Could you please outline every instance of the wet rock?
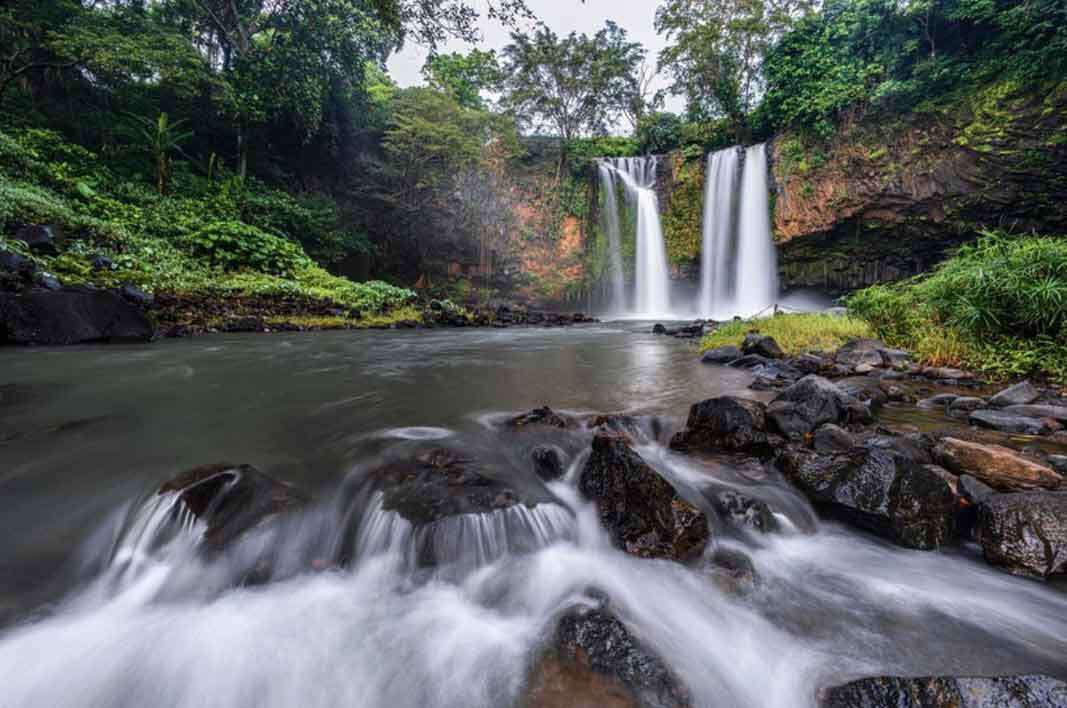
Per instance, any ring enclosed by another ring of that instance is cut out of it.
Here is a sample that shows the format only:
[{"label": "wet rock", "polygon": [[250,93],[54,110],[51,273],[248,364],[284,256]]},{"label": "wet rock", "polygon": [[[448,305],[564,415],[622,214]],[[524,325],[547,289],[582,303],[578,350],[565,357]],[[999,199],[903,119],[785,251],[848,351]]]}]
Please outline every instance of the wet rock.
[{"label": "wet rock", "polygon": [[1043,418],[1052,419],[1061,422],[1067,422],[1067,406],[1042,405],[1038,404],[1023,404],[1004,407],[1003,412],[1010,414],[1033,418]]},{"label": "wet rock", "polygon": [[907,365],[911,357],[910,353],[906,351],[897,349],[883,348],[880,352],[884,361],[886,366],[895,368],[899,367],[903,367]]},{"label": "wet rock", "polygon": [[741,346],[742,353],[746,355],[755,355],[771,359],[780,359],[784,357],[784,353],[778,344],[772,337],[758,334],[759,333],[749,333],[745,338]]},{"label": "wet rock", "polygon": [[1024,380],[1001,391],[995,395],[990,400],[990,404],[996,407],[1003,407],[1015,405],[1022,405],[1029,404],[1037,400],[1040,396],[1040,391],[1028,380]]},{"label": "wet rock", "polygon": [[936,549],[954,539],[954,513],[957,503],[957,496],[946,481],[920,464],[894,450],[877,447],[863,447],[846,454],[824,455],[800,448],[789,449],[779,457],[779,466],[786,478],[806,494],[813,503],[834,516],[889,538],[904,546],[924,550]]},{"label": "wet rock", "polygon": [[731,345],[727,345],[709,350],[702,356],[702,363],[724,365],[741,358],[742,353],[739,347]]},{"label": "wet rock", "polygon": [[990,678],[928,677],[911,678],[895,677],[879,677],[863,679],[825,690],[820,697],[820,708],[1052,708],[1067,705],[1067,684],[1051,677],[1038,675],[1023,675]]},{"label": "wet rock", "polygon": [[770,508],[765,502],[749,497],[734,490],[725,490],[717,493],[714,498],[713,505],[718,514],[737,528],[753,530],[763,533],[776,531],[779,526]]},{"label": "wet rock", "polygon": [[658,323],[653,326],[652,333],[656,335],[664,335],[668,334],[668,328],[661,323]]},{"label": "wet rock", "polygon": [[816,375],[808,375],[781,393],[767,408],[766,414],[772,428],[787,436],[801,436],[806,435],[825,423],[839,423],[870,420],[870,414],[866,406],[829,381]]},{"label": "wet rock", "polygon": [[720,589],[731,594],[743,596],[748,595],[758,587],[760,581],[754,565],[749,556],[742,552],[734,549],[720,548],[713,554],[710,568],[713,579]]},{"label": "wet rock", "polygon": [[869,377],[849,377],[834,383],[848,395],[868,405],[871,410],[876,410],[889,401],[888,395],[882,389],[878,381]]},{"label": "wet rock", "polygon": [[1054,575],[1067,573],[1067,493],[1033,491],[991,495],[978,504],[975,537],[982,547],[987,562],[1003,567],[1013,574],[1044,578]]},{"label": "wet rock", "polygon": [[242,534],[270,517],[285,513],[304,505],[308,498],[294,487],[269,477],[250,465],[237,465],[220,463],[199,467],[186,471],[162,485],[158,494],[178,493],[185,507],[206,526],[203,537],[204,542],[213,548],[220,549],[231,543]]},{"label": "wet rock", "polygon": [[849,451],[856,445],[856,441],[851,434],[835,424],[828,423],[819,427],[815,432],[813,440],[813,448],[819,453],[844,453]]},{"label": "wet rock", "polygon": [[44,225],[28,225],[18,229],[15,234],[15,239],[23,241],[34,253],[46,255],[58,255],[58,246],[62,239],[61,231],[58,226]]},{"label": "wet rock", "polygon": [[429,524],[447,517],[476,513],[486,513],[515,506],[520,501],[516,492],[507,485],[481,474],[475,461],[454,450],[446,448],[433,448],[419,453],[412,459],[392,463],[374,472],[373,477],[382,483],[383,491],[383,509],[398,513],[410,522],[417,525]]},{"label": "wet rock", "polygon": [[36,266],[33,261],[25,257],[10,251],[0,249],[0,271],[9,273],[15,276],[29,278],[36,270]]},{"label": "wet rock", "polygon": [[691,406],[686,427],[672,438],[670,445],[673,449],[685,451],[742,451],[755,452],[764,451],[769,443],[766,433],[767,422],[764,403],[730,396],[704,400]]},{"label": "wet rock", "polygon": [[82,288],[68,288],[57,291],[41,290],[29,290],[19,294],[0,293],[0,343],[62,345],[112,340],[147,341],[153,336],[153,329],[141,310],[112,292]]},{"label": "wet rock", "polygon": [[154,300],[152,296],[134,285],[128,284],[124,284],[119,289],[119,294],[128,301],[140,307],[145,308],[151,306]]},{"label": "wet rock", "polygon": [[710,537],[707,519],[701,512],[680,497],[671,485],[653,469],[628,445],[628,437],[600,430],[594,437],[591,455],[581,474],[579,488],[585,497],[596,502],[601,522],[619,547],[636,556],[687,561],[701,554]]},{"label": "wet rock", "polygon": [[506,425],[511,428],[548,427],[562,429],[569,429],[576,425],[574,420],[556,412],[548,406],[542,406],[508,420]]},{"label": "wet rock", "polygon": [[973,374],[960,369],[945,367],[926,367],[921,370],[923,375],[932,379],[946,381],[959,381],[970,380],[974,378]]},{"label": "wet rock", "polygon": [[539,663],[532,678],[529,698],[524,705],[542,708],[561,706],[587,706],[594,707],[631,706],[645,708],[682,708],[690,705],[689,693],[663,662],[642,645],[610,611],[603,609],[578,608],[568,612],[560,619],[549,650]]},{"label": "wet rock", "polygon": [[545,481],[553,481],[562,477],[565,471],[563,454],[559,449],[553,446],[537,446],[531,452],[531,458],[533,462],[535,471],[540,478]]},{"label": "wet rock", "polygon": [[914,397],[910,391],[902,386],[894,383],[892,379],[881,378],[879,381],[879,387],[889,401],[898,402],[910,402],[914,401]]},{"label": "wet rock", "polygon": [[765,367],[770,364],[772,360],[766,357],[756,354],[747,354],[733,361],[728,365],[734,368],[747,369],[751,369],[759,367]]},{"label": "wet rock", "polygon": [[909,434],[907,435],[874,435],[867,437],[862,441],[864,446],[873,449],[883,449],[890,450],[922,465],[930,464],[934,461],[930,453],[931,444],[922,434]]},{"label": "wet rock", "polygon": [[881,350],[885,349],[885,345],[878,340],[866,339],[854,339],[841,346],[835,356],[835,362],[855,368],[864,365],[874,368],[885,366]]},{"label": "wet rock", "polygon": [[1007,491],[1036,489],[1040,488],[1053,489],[1058,487],[1065,481],[1055,470],[1048,466],[1026,457],[1006,447],[990,444],[984,444],[947,437],[941,440],[934,448],[934,456],[940,464],[958,474],[968,474],[999,490]]},{"label": "wet rock", "polygon": [[959,478],[959,491],[962,497],[972,504],[976,505],[990,496],[996,493],[994,489],[984,483],[980,480],[968,474],[962,474]]},{"label": "wet rock", "polygon": [[809,353],[805,353],[791,359],[790,362],[792,366],[803,374],[810,374],[819,373],[828,369],[832,366],[832,362],[815,354]]},{"label": "wet rock", "polygon": [[953,399],[947,408],[950,415],[964,417],[968,416],[971,412],[985,408],[988,405],[984,399],[976,397],[964,396]]},{"label": "wet rock", "polygon": [[920,408],[925,409],[942,409],[947,410],[951,405],[959,396],[955,394],[950,394],[946,393],[936,395],[919,401],[916,405]]},{"label": "wet rock", "polygon": [[1067,476],[1067,455],[1048,455],[1048,463],[1062,476]]},{"label": "wet rock", "polygon": [[1055,421],[1015,415],[1003,411],[991,410],[979,410],[970,414],[968,418],[969,422],[975,425],[1004,432],[1031,435],[1047,435],[1057,428]]}]

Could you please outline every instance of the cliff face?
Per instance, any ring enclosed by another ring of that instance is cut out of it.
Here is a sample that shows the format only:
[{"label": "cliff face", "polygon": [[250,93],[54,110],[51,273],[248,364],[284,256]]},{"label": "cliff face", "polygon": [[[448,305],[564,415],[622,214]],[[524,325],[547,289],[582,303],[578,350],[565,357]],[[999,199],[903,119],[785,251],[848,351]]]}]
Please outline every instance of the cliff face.
[{"label": "cliff face", "polygon": [[868,118],[843,127],[828,145],[807,145],[796,135],[780,135],[771,143],[772,170],[775,183],[774,224],[784,287],[808,286],[836,293],[909,276],[931,268],[955,245],[974,238],[982,228],[998,228],[1014,232],[1067,233],[1067,81],[1040,92],[1024,92],[1005,82],[961,98],[946,99],[885,123]]}]

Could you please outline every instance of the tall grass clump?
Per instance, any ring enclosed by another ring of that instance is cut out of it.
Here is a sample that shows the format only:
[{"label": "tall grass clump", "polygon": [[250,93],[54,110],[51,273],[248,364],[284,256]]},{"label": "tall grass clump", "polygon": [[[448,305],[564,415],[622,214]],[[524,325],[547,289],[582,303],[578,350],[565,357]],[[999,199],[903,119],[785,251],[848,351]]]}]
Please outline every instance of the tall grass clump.
[{"label": "tall grass clump", "polygon": [[846,301],[851,312],[867,321],[877,334],[890,344],[910,349],[929,363],[967,366],[1001,376],[1042,373],[1067,382],[1067,237],[1011,236],[986,231],[976,243],[965,246],[931,273],[899,284],[872,286],[853,295]]},{"label": "tall grass clump", "polygon": [[785,353],[793,355],[811,351],[830,351],[838,348],[850,339],[872,337],[872,328],[864,321],[855,317],[816,313],[793,313],[759,319],[730,321],[719,326],[702,340],[701,347],[706,350],[725,345],[740,345],[746,334],[754,331],[773,337]]}]

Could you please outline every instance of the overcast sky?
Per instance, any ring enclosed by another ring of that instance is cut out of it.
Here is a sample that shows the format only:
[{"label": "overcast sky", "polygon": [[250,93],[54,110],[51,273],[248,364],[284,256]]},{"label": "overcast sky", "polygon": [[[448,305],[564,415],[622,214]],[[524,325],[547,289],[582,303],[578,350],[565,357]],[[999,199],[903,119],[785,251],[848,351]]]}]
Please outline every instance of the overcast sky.
[{"label": "overcast sky", "polygon": [[[626,30],[631,40],[641,43],[648,52],[648,59],[653,65],[665,42],[654,30],[654,14],[659,3],[654,0],[587,0],[584,4],[574,0],[527,0],[527,4],[539,19],[560,35],[575,31],[591,35],[603,27],[606,20],[610,18]],[[428,54],[424,48],[409,43],[404,50],[392,57],[388,63],[390,74],[399,85],[408,86],[422,83],[421,69]],[[509,31],[496,22],[485,18],[486,0],[473,0],[481,12],[483,42],[479,48],[500,50],[510,42]],[[466,52],[471,47],[461,42],[452,42],[444,50]],[[668,109],[679,110],[681,101],[669,100]],[[662,75],[658,80],[657,88],[662,88],[666,82]]]}]

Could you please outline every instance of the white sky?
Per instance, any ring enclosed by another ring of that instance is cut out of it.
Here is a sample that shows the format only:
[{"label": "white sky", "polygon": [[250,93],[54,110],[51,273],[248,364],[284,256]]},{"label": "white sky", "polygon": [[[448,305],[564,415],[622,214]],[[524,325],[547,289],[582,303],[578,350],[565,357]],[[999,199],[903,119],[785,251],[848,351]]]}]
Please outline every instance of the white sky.
[{"label": "white sky", "polygon": [[[560,36],[575,31],[591,35],[603,27],[606,20],[611,19],[627,31],[630,40],[641,43],[648,52],[646,60],[654,65],[660,51],[665,45],[663,38],[657,35],[654,29],[654,15],[659,3],[655,0],[587,0],[584,4],[576,0],[527,0],[528,5],[537,17]],[[389,59],[388,66],[390,74],[400,86],[418,85],[424,82],[420,71],[428,54],[424,48],[408,43],[403,50]],[[510,42],[509,31],[496,22],[486,18],[487,0],[472,0],[482,14],[481,30],[484,39],[479,48],[500,50]],[[467,52],[472,47],[461,42],[451,42],[443,51]],[[670,96],[667,109],[678,111],[682,106],[681,101]],[[655,88],[662,88],[668,83],[664,76],[659,76]]]}]

